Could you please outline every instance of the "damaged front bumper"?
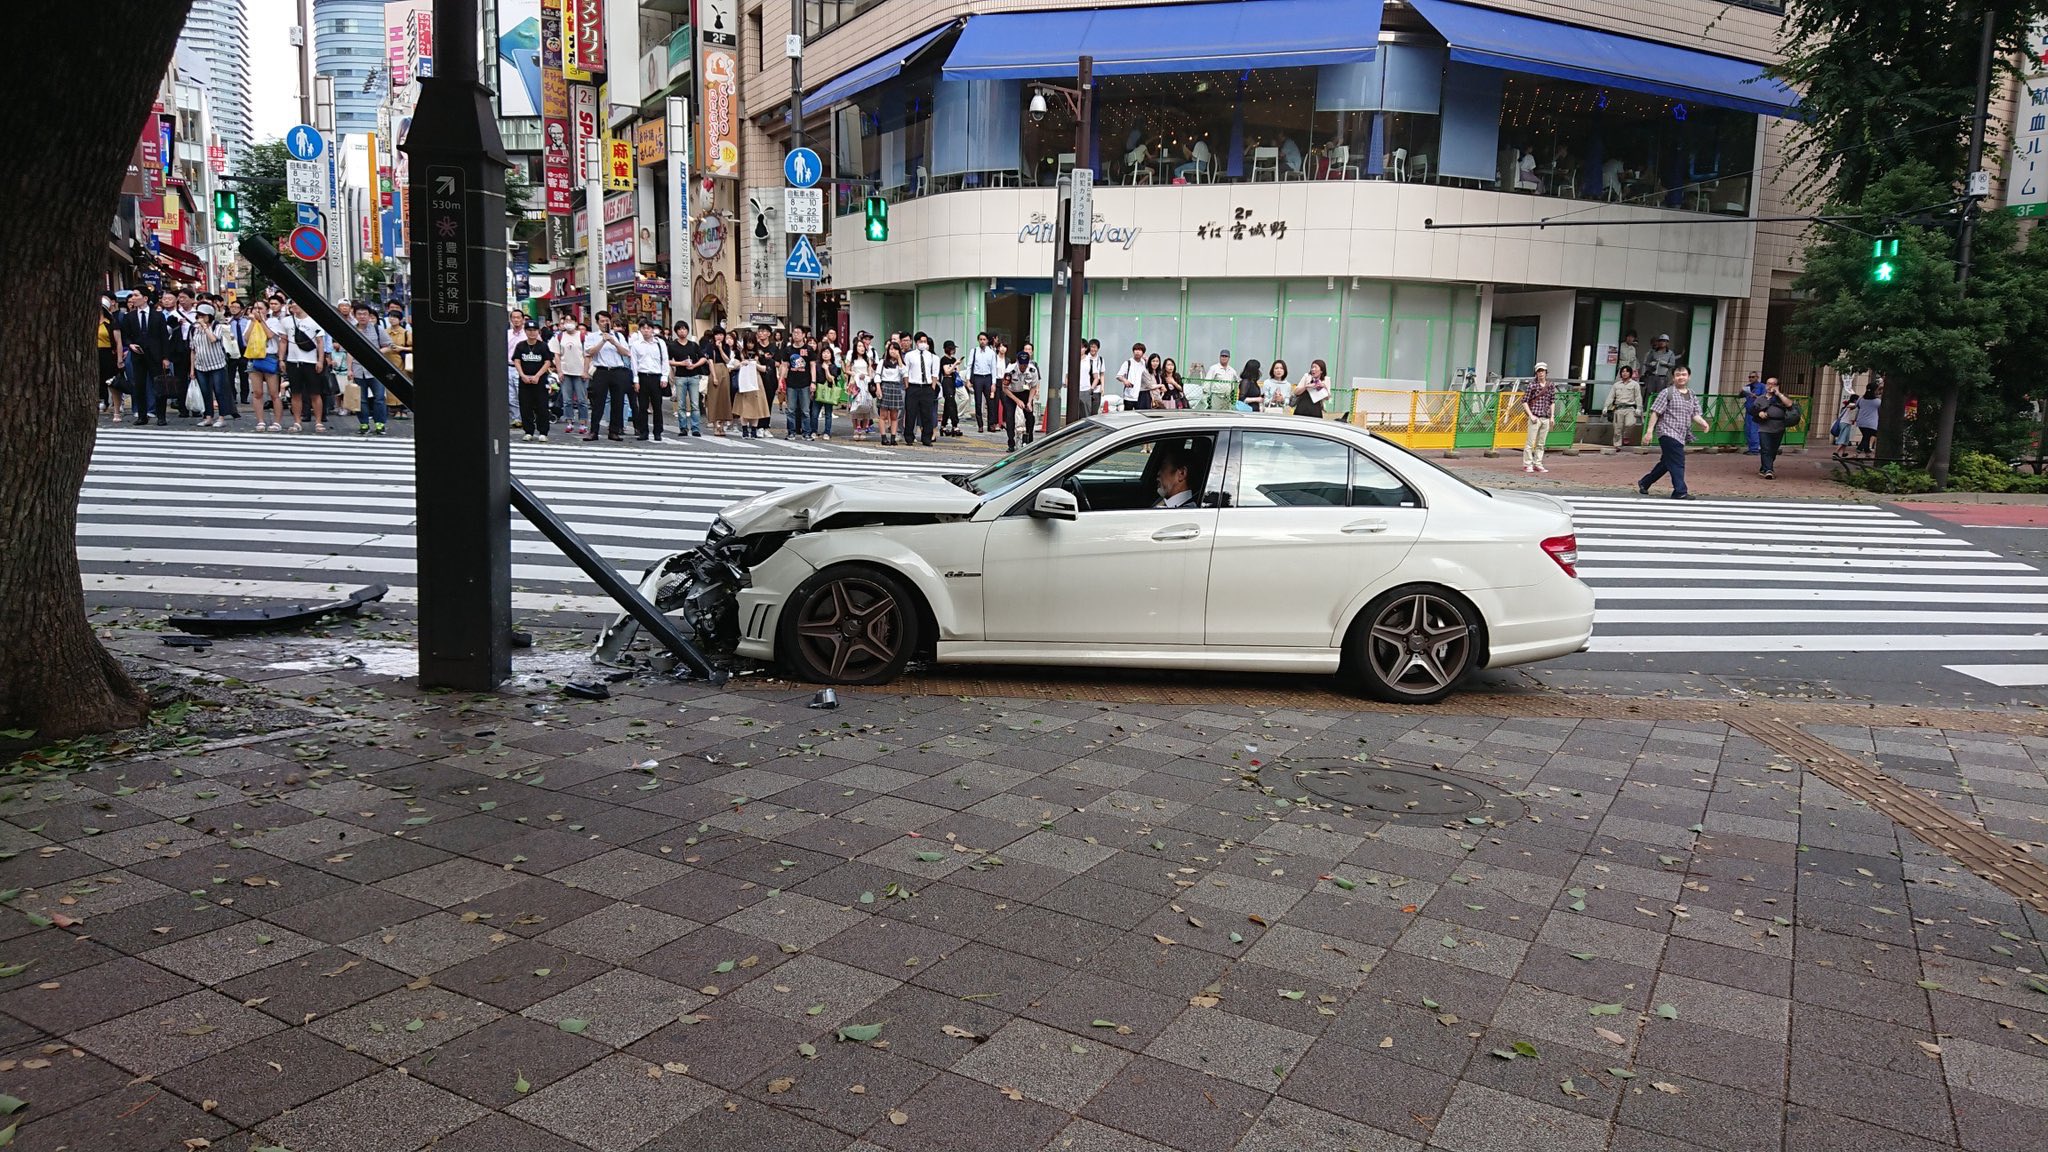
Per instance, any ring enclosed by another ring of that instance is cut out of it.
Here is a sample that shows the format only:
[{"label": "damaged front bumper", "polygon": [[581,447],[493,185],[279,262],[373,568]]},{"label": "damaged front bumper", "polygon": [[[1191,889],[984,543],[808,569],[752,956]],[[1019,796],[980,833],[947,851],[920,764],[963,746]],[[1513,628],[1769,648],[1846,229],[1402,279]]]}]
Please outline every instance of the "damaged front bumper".
[{"label": "damaged front bumper", "polygon": [[[747,559],[757,546],[754,538],[738,538],[722,524],[716,524],[704,543],[693,550],[671,554],[647,568],[639,584],[639,592],[662,613],[678,617],[710,656],[729,655],[738,639],[738,595],[749,583]],[[597,635],[592,659],[604,665],[621,665],[642,627],[630,615],[621,614]]]}]

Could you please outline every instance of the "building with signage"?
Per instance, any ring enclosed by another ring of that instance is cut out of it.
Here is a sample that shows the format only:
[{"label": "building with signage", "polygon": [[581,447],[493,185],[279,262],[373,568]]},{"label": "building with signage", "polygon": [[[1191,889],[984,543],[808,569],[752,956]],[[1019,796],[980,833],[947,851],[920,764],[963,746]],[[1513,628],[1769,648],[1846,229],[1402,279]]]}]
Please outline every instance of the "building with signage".
[{"label": "building with signage", "polygon": [[214,127],[226,149],[229,168],[238,165],[252,141],[253,107],[251,98],[247,8],[244,0],[195,0],[177,44],[189,54],[199,79],[210,92]]},{"label": "building with signage", "polygon": [[[1774,0],[1626,0],[1600,5],[1534,0],[1170,0],[1083,7],[1072,0],[865,0],[806,6],[805,123],[835,177],[826,288],[842,296],[855,329],[915,328],[960,341],[983,329],[1042,343],[1048,338],[1057,180],[1078,165],[1096,176],[1085,330],[1113,354],[1139,340],[1190,369],[1229,349],[1235,361],[1287,359],[1297,376],[1321,358],[1339,381],[1443,391],[1525,376],[1542,360],[1558,375],[1593,380],[1596,405],[1618,364],[1664,335],[1694,371],[1728,390],[1759,366],[1811,388],[1814,373],[1781,346],[1800,246],[1797,228],[1742,221],[1791,209],[1780,161],[1795,94],[1767,75],[1782,14]],[[749,14],[741,51],[747,188],[777,189],[787,109],[786,6],[769,4]],[[1093,133],[1079,144],[1068,99],[1081,53],[1094,57]],[[890,199],[888,239],[864,240],[861,200],[875,190]],[[747,309],[780,313],[782,285],[747,283]]]}]

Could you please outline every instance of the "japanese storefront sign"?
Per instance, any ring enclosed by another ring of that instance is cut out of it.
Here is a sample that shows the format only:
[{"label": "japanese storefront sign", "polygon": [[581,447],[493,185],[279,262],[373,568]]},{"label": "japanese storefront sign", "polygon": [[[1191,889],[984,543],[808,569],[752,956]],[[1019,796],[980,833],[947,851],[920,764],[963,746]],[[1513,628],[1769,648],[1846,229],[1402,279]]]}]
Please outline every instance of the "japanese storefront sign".
[{"label": "japanese storefront sign", "polygon": [[595,79],[589,71],[578,64],[577,44],[582,31],[579,23],[581,6],[573,0],[565,0],[560,13],[562,68],[565,78],[571,81],[587,83]]},{"label": "japanese storefront sign", "polygon": [[[1138,226],[1118,226],[1107,224],[1099,214],[1095,219],[1091,231],[1091,243],[1099,245],[1111,244],[1126,250],[1131,249],[1143,229]],[[1058,226],[1045,212],[1033,212],[1017,233],[1018,244],[1030,242],[1051,243],[1058,237]]]},{"label": "japanese storefront sign", "polygon": [[634,229],[634,219],[629,218],[606,224],[603,233],[603,254],[607,287],[632,283],[636,273]]},{"label": "japanese storefront sign", "polygon": [[666,123],[661,120],[643,120],[634,126],[633,141],[636,163],[641,166],[654,166],[662,164],[666,158]]},{"label": "japanese storefront sign", "polygon": [[1252,209],[1240,207],[1233,210],[1231,223],[1225,224],[1210,222],[1199,225],[1195,234],[1197,239],[1217,240],[1227,238],[1234,240],[1268,238],[1277,240],[1285,236],[1289,225],[1285,220],[1257,221]]},{"label": "japanese storefront sign", "polygon": [[2013,148],[2006,189],[2006,207],[2022,216],[2040,216],[2048,204],[2048,21],[2038,21],[2028,30],[2025,58],[2021,65],[2015,112],[2012,127]]},{"label": "japanese storefront sign", "polygon": [[607,134],[604,141],[605,156],[604,184],[607,191],[631,191],[635,188],[636,170],[633,142],[628,139]]},{"label": "japanese storefront sign", "polygon": [[728,178],[737,177],[739,165],[737,91],[737,54],[731,49],[707,45],[703,46],[700,85],[701,133],[702,149],[699,168],[704,175]]},{"label": "japanese storefront sign", "polygon": [[593,148],[597,147],[600,135],[597,89],[589,85],[569,84],[571,129],[574,139],[571,161],[574,181],[580,181],[585,178],[584,166]]},{"label": "japanese storefront sign", "polygon": [[588,73],[602,73],[607,71],[605,15],[605,0],[568,0],[564,10],[575,12],[576,37],[575,42],[575,64],[579,69]]},{"label": "japanese storefront sign", "polygon": [[565,215],[570,211],[575,181],[573,151],[570,145],[570,102],[568,85],[562,69],[561,22],[562,13],[557,0],[552,7],[544,6],[541,15],[542,65],[543,167],[546,211],[551,215]]}]

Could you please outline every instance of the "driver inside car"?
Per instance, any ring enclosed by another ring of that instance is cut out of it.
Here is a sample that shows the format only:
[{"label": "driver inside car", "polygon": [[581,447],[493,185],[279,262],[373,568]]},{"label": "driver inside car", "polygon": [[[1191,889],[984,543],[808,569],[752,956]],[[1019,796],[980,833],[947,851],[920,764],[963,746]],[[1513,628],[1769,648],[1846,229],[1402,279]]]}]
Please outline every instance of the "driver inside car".
[{"label": "driver inside car", "polygon": [[1160,498],[1152,507],[1159,508],[1175,508],[1188,505],[1192,500],[1188,466],[1177,451],[1167,446],[1162,446],[1159,452],[1159,462],[1156,474],[1156,489]]}]

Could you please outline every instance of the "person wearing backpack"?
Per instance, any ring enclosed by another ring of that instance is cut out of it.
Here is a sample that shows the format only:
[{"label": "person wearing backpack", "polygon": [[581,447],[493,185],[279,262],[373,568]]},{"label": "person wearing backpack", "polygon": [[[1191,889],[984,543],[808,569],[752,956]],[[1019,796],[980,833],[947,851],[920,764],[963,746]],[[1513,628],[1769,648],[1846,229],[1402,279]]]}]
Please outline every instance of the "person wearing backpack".
[{"label": "person wearing backpack", "polygon": [[327,398],[326,374],[329,367],[329,339],[307,315],[295,300],[288,305],[284,328],[287,378],[291,401],[298,409],[291,432],[302,432],[304,420],[312,419],[316,433],[327,431],[324,421]]},{"label": "person wearing backpack", "polygon": [[1778,378],[1774,376],[1765,380],[1763,396],[1751,398],[1746,405],[1746,413],[1758,428],[1760,461],[1759,474],[1763,479],[1774,479],[1774,466],[1786,432],[1798,425],[1802,414],[1795,401],[1783,393]]}]

